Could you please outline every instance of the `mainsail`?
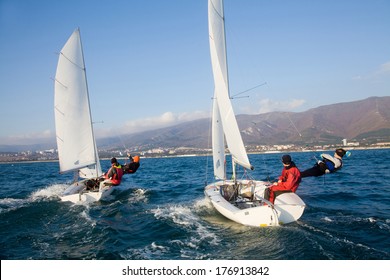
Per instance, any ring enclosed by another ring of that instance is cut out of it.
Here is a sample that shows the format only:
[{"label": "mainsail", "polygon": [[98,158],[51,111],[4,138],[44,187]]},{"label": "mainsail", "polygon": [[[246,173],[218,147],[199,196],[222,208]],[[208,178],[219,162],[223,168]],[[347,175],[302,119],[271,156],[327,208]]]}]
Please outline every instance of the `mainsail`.
[{"label": "mainsail", "polygon": [[100,176],[102,174],[93,131],[89,100],[85,66],[79,28],[73,32],[73,33],[64,46],[60,53],[55,80],[55,94],[54,103],[56,134],[60,168],[61,173],[74,170],[79,170],[80,177],[89,178]]},{"label": "mainsail", "polygon": [[222,152],[224,148],[223,131],[226,139],[227,146],[232,156],[234,162],[246,168],[253,168],[250,163],[244,146],[231,103],[229,92],[228,72],[226,50],[224,14],[222,0],[210,0],[208,8],[209,26],[209,37],[212,66],[215,86],[214,93],[213,118],[213,145],[214,173],[217,178],[224,179],[225,175],[222,175],[226,170],[219,168],[220,164],[224,165]]}]

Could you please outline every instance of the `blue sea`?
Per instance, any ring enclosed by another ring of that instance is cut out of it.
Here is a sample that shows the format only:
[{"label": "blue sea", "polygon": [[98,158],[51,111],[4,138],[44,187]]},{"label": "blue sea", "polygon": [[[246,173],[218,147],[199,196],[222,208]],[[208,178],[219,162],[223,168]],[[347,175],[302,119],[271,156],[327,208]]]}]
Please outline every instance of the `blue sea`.
[{"label": "blue sea", "polygon": [[[353,150],[352,155],[344,160],[344,168],[337,173],[319,177],[304,178],[296,192],[308,206],[298,222],[271,228],[255,228],[239,225],[221,216],[206,201],[203,191],[206,182],[212,182],[212,161],[210,157],[143,158],[137,173],[126,176],[122,183],[113,193],[109,200],[88,204],[73,204],[60,201],[59,196],[73,178],[72,174],[59,175],[57,162],[17,163],[0,165],[0,254],[1,260],[67,260],[71,259],[82,260],[241,260],[390,260],[390,150]],[[279,176],[282,168],[280,160],[282,153],[248,155],[255,169],[251,174],[255,179],[272,180]],[[320,152],[290,153],[297,166],[302,170],[312,167]],[[109,161],[102,161],[103,168],[108,169]]]}]

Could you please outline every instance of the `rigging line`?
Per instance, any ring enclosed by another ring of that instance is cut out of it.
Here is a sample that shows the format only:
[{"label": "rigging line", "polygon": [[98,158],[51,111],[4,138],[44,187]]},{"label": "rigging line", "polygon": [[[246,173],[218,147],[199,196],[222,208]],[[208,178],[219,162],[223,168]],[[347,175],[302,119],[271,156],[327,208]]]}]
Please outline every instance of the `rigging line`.
[{"label": "rigging line", "polygon": [[247,96],[236,97],[234,98],[235,97],[230,97],[230,99],[236,99],[245,98],[249,98],[250,96],[249,95]]},{"label": "rigging line", "polygon": [[[124,147],[125,151],[129,151],[128,150],[121,136],[117,131],[117,129],[114,129],[113,132],[115,135],[119,140],[120,141],[122,146]],[[102,121],[99,123],[104,123],[104,121]]]},{"label": "rigging line", "polygon": [[77,171],[74,171],[73,176],[73,182],[72,183],[78,182],[79,175],[79,171],[75,170]]},{"label": "rigging line", "polygon": [[126,151],[128,151],[128,149],[125,144],[122,138],[118,133],[117,136],[119,139],[121,143],[125,150]]},{"label": "rigging line", "polygon": [[129,150],[125,144],[125,143],[122,138],[119,134],[116,134],[120,141],[123,146],[124,149],[126,153],[125,164],[127,164],[128,157],[127,156],[129,152]]},{"label": "rigging line", "polygon": [[[119,140],[125,151],[125,152],[129,152],[129,150],[125,144],[125,143],[119,133],[118,134],[115,128],[112,132],[113,132],[114,135],[115,133],[115,138],[116,136]],[[127,157],[126,160],[127,162]],[[103,121],[102,122],[103,124]]]},{"label": "rigging line", "polygon": [[313,156],[309,158],[306,162],[311,162],[313,159],[317,164],[318,162],[318,160],[315,155],[315,153],[313,150],[312,154],[313,152]]},{"label": "rigging line", "polygon": [[[232,99],[237,96],[252,90],[257,88],[259,87],[267,84],[267,82],[265,82],[263,83],[253,87],[246,90],[233,95],[234,96],[229,97]],[[238,97],[241,98],[245,98],[243,97]],[[248,97],[250,96],[246,96],[244,97]]]},{"label": "rigging line", "polygon": [[[325,177],[327,173],[324,173],[323,176],[323,185],[327,184],[326,183]],[[319,161],[315,155],[314,158],[314,160],[315,158],[317,165]]]},{"label": "rigging line", "polygon": [[287,117],[288,117],[291,123],[295,129],[298,133],[301,138],[302,138],[302,135],[297,128],[293,122],[289,115],[289,113],[287,113]]},{"label": "rigging line", "polygon": [[[324,173],[323,176],[323,185],[327,184],[326,183],[326,180],[325,179],[326,173]],[[314,160],[315,158],[316,163],[317,165],[319,161],[316,156],[313,156]]]},{"label": "rigging line", "polygon": [[271,182],[270,175],[270,173],[266,162],[265,157],[263,157],[263,161],[264,167],[267,177],[268,182]]}]

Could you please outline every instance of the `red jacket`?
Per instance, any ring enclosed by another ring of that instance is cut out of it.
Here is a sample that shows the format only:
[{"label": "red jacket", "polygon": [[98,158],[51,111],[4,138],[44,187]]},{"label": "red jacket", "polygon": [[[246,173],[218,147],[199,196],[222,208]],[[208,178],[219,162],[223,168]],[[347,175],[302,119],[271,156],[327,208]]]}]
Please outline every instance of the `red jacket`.
[{"label": "red jacket", "polygon": [[281,176],[279,178],[280,182],[276,185],[272,187],[273,192],[274,191],[290,191],[295,192],[297,189],[301,181],[301,177],[299,169],[296,167],[294,163],[292,163],[289,167],[285,167],[283,168]]},{"label": "red jacket", "polygon": [[105,179],[110,179],[113,185],[118,185],[122,182],[121,181],[123,175],[123,171],[121,166],[119,165],[115,166],[112,166],[109,171],[105,174]]}]

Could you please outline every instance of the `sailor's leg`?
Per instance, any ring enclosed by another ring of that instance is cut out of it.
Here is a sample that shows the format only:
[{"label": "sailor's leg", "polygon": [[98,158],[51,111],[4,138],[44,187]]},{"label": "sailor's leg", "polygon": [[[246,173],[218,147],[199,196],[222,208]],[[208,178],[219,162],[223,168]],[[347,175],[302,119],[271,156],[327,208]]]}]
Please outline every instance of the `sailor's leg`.
[{"label": "sailor's leg", "polygon": [[313,167],[301,172],[301,178],[309,177],[314,176],[320,176],[324,174],[325,173],[321,170],[319,165],[317,164],[314,166]]},{"label": "sailor's leg", "polygon": [[100,181],[100,185],[99,189],[101,190],[107,187],[109,187],[113,185],[114,184],[110,181],[112,180],[107,179],[105,180],[101,182]]}]

